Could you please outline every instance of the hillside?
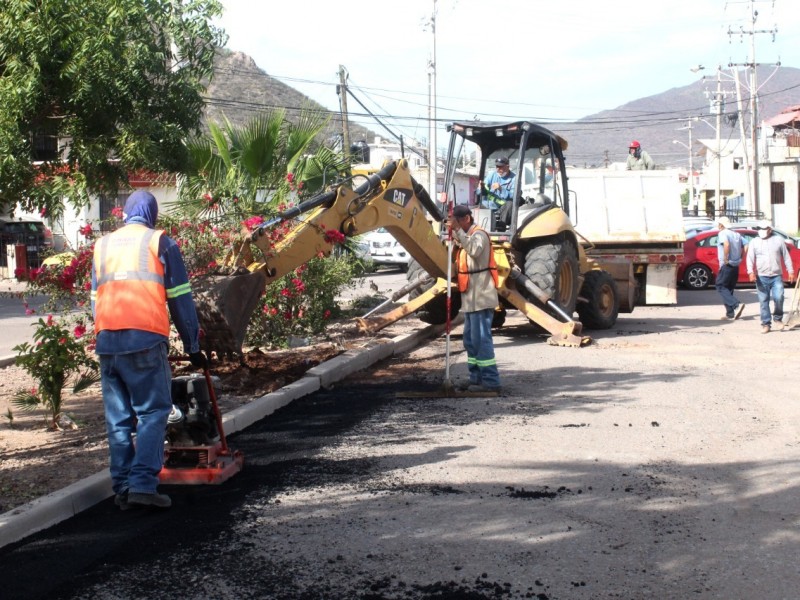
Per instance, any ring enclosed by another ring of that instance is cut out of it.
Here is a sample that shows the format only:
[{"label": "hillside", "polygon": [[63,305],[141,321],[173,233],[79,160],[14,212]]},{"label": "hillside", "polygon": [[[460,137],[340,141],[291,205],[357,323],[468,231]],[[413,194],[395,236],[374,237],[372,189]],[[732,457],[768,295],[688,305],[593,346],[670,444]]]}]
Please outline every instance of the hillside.
[{"label": "hillside", "polygon": [[[582,166],[602,166],[605,156],[612,162],[626,160],[628,143],[636,138],[660,166],[684,166],[688,165],[688,151],[681,145],[671,143],[675,139],[685,144],[689,142],[685,119],[698,115],[715,126],[715,116],[709,114],[709,102],[705,92],[716,92],[716,74],[687,86],[671,89],[659,94],[634,100],[614,109],[603,111],[586,117],[575,123],[550,126],[569,141],[567,156],[570,163]],[[800,68],[782,67],[770,79],[773,69],[761,66],[758,72],[758,82],[764,82],[759,91],[759,116],[761,120],[771,117],[790,105],[800,104]],[[736,98],[734,84],[723,77],[722,90],[728,92],[725,113],[736,114]],[[715,130],[701,121],[693,122],[693,138],[714,139]],[[729,125],[723,120],[721,134],[723,138],[739,136],[739,124]],[[749,95],[742,89],[744,108],[749,119]]]},{"label": "hillside", "polygon": [[[277,108],[285,108],[289,119],[296,118],[303,106],[328,112],[324,107],[293,88],[270,76],[258,66],[251,57],[243,53],[221,49],[215,60],[214,76],[206,91],[207,102],[205,120],[221,122],[226,118],[236,125],[242,125],[259,112]],[[331,119],[324,137],[328,140],[342,132],[341,119],[339,113],[331,113]],[[371,139],[375,135],[359,125],[350,124],[351,139]]]},{"label": "hillside", "polygon": [[[673,88],[652,96],[636,99],[616,108],[596,113],[573,123],[556,123],[547,125],[568,140],[569,147],[566,153],[569,163],[581,166],[601,166],[605,162],[620,162],[625,160],[629,142],[636,138],[660,166],[687,167],[689,152],[681,145],[672,143],[674,139],[688,145],[688,132],[684,128],[689,117],[700,116],[713,125],[716,118],[709,114],[709,103],[706,92],[716,92],[716,76],[713,71],[708,77],[683,87]],[[240,125],[259,111],[279,107],[285,107],[289,118],[295,117],[302,106],[310,106],[323,110],[322,106],[291,87],[271,77],[256,65],[253,59],[244,53],[221,50],[217,58],[214,77],[208,89],[207,119],[220,121],[223,116]],[[761,83],[759,112],[761,119],[769,118],[788,106],[800,103],[800,68],[782,67],[772,76],[773,68],[760,67],[757,78]],[[733,83],[724,74],[722,88],[727,94],[725,113],[736,115],[736,97]],[[693,138],[714,139],[714,129],[701,121],[693,122]],[[341,120],[338,113],[331,113],[331,120],[325,136],[329,140],[341,133]],[[351,139],[372,139],[376,134],[351,123]],[[723,119],[722,138],[739,136],[739,124],[726,124]],[[744,108],[749,118],[749,98],[747,90],[742,88]]]}]

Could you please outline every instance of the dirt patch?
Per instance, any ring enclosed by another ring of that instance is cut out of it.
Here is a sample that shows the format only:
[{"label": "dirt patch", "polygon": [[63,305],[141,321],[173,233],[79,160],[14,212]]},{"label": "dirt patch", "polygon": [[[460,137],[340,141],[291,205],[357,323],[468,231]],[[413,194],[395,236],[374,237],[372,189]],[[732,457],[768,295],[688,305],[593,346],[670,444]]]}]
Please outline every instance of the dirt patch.
[{"label": "dirt patch", "polygon": [[[34,387],[34,382],[24,370],[14,365],[0,370],[0,507],[2,513],[96,473],[107,467],[107,443],[100,384],[78,395],[66,395],[63,410],[77,426],[54,431],[48,428],[43,410],[24,412],[12,406],[11,400],[16,390]],[[212,374],[219,378],[219,407],[223,414],[301,378],[309,369],[345,351],[352,343],[321,342],[313,345],[287,350],[267,351],[256,349],[248,352],[241,363],[228,361],[212,365]],[[175,375],[190,373],[189,368],[177,366],[173,369]]]}]

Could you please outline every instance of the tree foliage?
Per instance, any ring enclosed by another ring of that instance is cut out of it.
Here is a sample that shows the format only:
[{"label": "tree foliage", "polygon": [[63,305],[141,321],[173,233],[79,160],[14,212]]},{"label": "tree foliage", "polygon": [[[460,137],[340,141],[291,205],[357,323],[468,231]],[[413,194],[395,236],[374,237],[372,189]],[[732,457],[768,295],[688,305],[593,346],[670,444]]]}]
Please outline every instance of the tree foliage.
[{"label": "tree foliage", "polygon": [[[212,74],[215,48],[225,43],[224,33],[211,22],[223,10],[219,0],[84,0],[75,3],[62,0],[5,0],[0,15],[0,203],[10,207],[19,202],[28,210],[44,208],[54,215],[64,194],[78,206],[87,200],[87,192],[114,193],[130,169],[181,171],[186,160],[185,135],[198,129],[203,107],[203,87]],[[42,152],[41,140],[68,140],[56,155]],[[37,157],[46,159],[40,164],[31,164]]]},{"label": "tree foliage", "polygon": [[223,219],[236,224],[253,216],[272,214],[279,205],[299,200],[320,190],[337,179],[349,169],[349,165],[341,154],[316,145],[316,139],[327,123],[327,117],[320,111],[304,109],[296,123],[288,120],[283,109],[258,114],[242,126],[235,126],[226,120],[223,124],[209,123],[210,134],[193,137],[187,143],[189,161],[176,210],[185,217],[196,218],[202,214],[218,222]]}]

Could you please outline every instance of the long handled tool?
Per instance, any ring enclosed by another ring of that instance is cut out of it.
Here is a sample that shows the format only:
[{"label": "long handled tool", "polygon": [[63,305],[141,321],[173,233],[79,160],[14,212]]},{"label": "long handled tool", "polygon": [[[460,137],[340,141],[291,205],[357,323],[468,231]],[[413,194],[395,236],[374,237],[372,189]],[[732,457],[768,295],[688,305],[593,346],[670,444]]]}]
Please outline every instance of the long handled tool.
[{"label": "long handled tool", "polygon": [[789,314],[786,325],[786,329],[791,329],[799,325],[800,325],[800,276],[798,276],[793,291]]}]

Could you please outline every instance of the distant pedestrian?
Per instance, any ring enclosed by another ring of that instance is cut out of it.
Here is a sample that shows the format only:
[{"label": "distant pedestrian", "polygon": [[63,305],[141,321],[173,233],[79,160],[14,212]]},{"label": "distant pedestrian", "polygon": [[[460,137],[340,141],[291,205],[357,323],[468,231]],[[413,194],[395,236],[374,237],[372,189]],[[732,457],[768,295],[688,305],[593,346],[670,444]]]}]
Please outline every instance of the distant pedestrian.
[{"label": "distant pedestrian", "polygon": [[626,164],[626,170],[651,170],[655,169],[655,164],[647,152],[641,148],[641,145],[638,141],[634,140],[629,144],[629,152]]},{"label": "distant pedestrian", "polygon": [[740,265],[743,257],[743,244],[741,236],[735,231],[730,229],[730,220],[726,217],[720,217],[717,222],[718,230],[718,259],[720,267],[715,282],[715,286],[723,301],[726,311],[723,320],[734,320],[740,318],[745,306],[734,296],[734,291],[738,278]]},{"label": "distant pedestrian", "polygon": [[[757,228],[759,236],[749,243],[746,262],[749,280],[756,283],[760,309],[762,333],[769,333],[772,327],[779,331],[784,328],[783,317],[784,290],[782,265],[786,266],[787,278],[790,283],[794,281],[794,270],[792,260],[785,241],[781,237],[773,235],[771,224],[767,221],[762,221]],[[770,310],[770,298],[774,304],[772,314]]]},{"label": "distant pedestrian", "polygon": [[458,288],[461,293],[462,306],[465,317],[463,333],[463,343],[466,350],[470,384],[467,389],[476,392],[487,391],[499,393],[501,389],[491,330],[495,309],[499,303],[497,289],[498,277],[491,240],[487,232],[475,224],[470,209],[464,205],[456,205],[450,218],[450,227],[455,241],[459,248],[456,259]]}]

